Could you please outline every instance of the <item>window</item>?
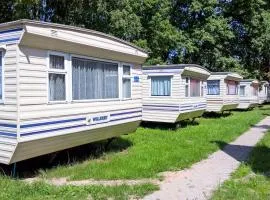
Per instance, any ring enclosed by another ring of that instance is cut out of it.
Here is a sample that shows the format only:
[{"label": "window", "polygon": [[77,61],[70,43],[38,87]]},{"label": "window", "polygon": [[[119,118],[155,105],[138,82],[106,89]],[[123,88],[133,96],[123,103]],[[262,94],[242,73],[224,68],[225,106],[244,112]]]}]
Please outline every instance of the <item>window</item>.
[{"label": "window", "polygon": [[4,80],[3,77],[3,72],[2,74],[3,70],[3,53],[4,52],[0,51],[0,101],[3,100],[3,83],[4,85],[3,80]]},{"label": "window", "polygon": [[220,81],[218,80],[208,80],[207,83],[207,89],[208,95],[219,95],[220,93]]},{"label": "window", "polygon": [[256,85],[252,86],[253,90],[253,93],[252,91],[253,96],[258,96],[258,86],[254,86]]},{"label": "window", "polygon": [[237,95],[238,93],[238,85],[236,81],[226,81],[227,85],[227,94],[230,95]]},{"label": "window", "polygon": [[201,95],[203,98],[204,94],[204,83],[205,82],[201,81]]},{"label": "window", "polygon": [[193,97],[199,97],[200,95],[200,80],[194,79],[191,78],[190,81],[190,96]]},{"label": "window", "polygon": [[[72,60],[72,92],[73,100],[99,99],[108,99],[119,98],[119,94],[118,71],[118,64],[116,63],[100,61],[80,58],[74,57]],[[126,87],[128,87],[128,83],[126,83]],[[124,73],[128,73],[126,70]],[[124,69],[127,70],[127,68]]]},{"label": "window", "polygon": [[267,95],[267,91],[268,87],[266,86],[264,86],[265,91],[265,95]]},{"label": "window", "polygon": [[171,94],[171,77],[169,76],[158,76],[156,77],[151,77],[151,96],[170,96]]},{"label": "window", "polygon": [[245,86],[241,85],[240,88],[240,96],[245,96]]},{"label": "window", "polygon": [[131,75],[130,77],[131,73],[131,66],[129,65],[123,65],[123,76],[122,80],[123,82],[122,88],[122,92],[123,98],[131,98]]},{"label": "window", "polygon": [[185,78],[185,97],[188,97],[189,95],[189,78]]},{"label": "window", "polygon": [[49,81],[49,101],[62,101],[66,100],[66,77],[65,62],[65,58],[64,56],[54,55],[50,55],[49,58],[49,77],[48,75]]}]

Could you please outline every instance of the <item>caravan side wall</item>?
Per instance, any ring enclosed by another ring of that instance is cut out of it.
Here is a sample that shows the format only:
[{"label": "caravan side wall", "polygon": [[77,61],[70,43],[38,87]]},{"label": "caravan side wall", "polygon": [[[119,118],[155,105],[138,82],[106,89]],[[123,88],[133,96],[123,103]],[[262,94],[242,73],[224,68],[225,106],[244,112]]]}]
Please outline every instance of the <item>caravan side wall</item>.
[{"label": "caravan side wall", "polygon": [[[143,74],[143,121],[160,122],[171,123],[175,123],[175,122],[200,116],[204,111],[206,107],[206,97],[185,97],[185,79],[183,79],[181,74],[183,70],[178,70],[178,72],[173,74],[171,81],[171,96],[165,97],[167,96],[151,96],[151,73],[148,72]],[[206,91],[204,87],[203,91],[204,95]]]},{"label": "caravan side wall", "polygon": [[243,96],[240,95],[240,102],[238,108],[241,109],[245,109],[256,106],[258,103],[258,96],[254,96],[252,91],[253,89],[252,85],[251,87],[251,82],[242,82],[241,81],[240,86],[245,86],[245,95]]},{"label": "caravan side wall", "polygon": [[18,81],[17,76],[18,76],[17,65],[17,59],[18,43],[22,33],[22,28],[14,27],[10,27],[0,31],[0,49],[2,61],[1,64],[1,81],[2,81],[0,86],[2,91],[2,98],[0,98],[0,159],[0,163],[8,164],[17,144],[17,119],[18,121],[17,112],[17,85]]},{"label": "caravan side wall", "polygon": [[174,123],[176,120],[179,114],[179,105],[181,96],[184,97],[184,91],[181,90],[181,78],[180,73],[179,73],[172,75],[171,82],[171,96],[167,97],[152,97],[151,94],[151,81],[150,77],[146,74],[143,75],[143,80],[142,78],[143,85],[142,89],[143,97],[143,121],[154,121],[161,122]]},{"label": "caravan side wall", "polygon": [[9,44],[6,46],[6,50],[1,50],[3,58],[2,61],[2,77],[3,89],[2,93],[3,97],[2,103],[0,105],[0,159],[0,163],[8,163],[8,162],[12,155],[17,143],[17,53],[17,44]]},{"label": "caravan side wall", "polygon": [[[132,94],[131,99],[104,100],[70,101],[62,103],[48,103],[48,50],[36,49],[20,46],[19,56],[20,88],[19,96],[20,100],[20,111],[19,115],[20,121],[20,142],[13,158],[11,162],[14,162],[36,156],[100,140],[128,133],[135,131],[141,120],[142,115],[141,78],[141,66],[134,64],[131,73]],[[89,116],[95,116],[101,119],[100,122],[88,125],[85,120]],[[71,76],[71,69],[68,69],[67,76]],[[66,87],[70,87],[69,83],[66,81]],[[139,77],[137,81],[133,77]]]},{"label": "caravan side wall", "polygon": [[227,85],[226,80],[224,75],[218,75],[220,76],[215,75],[215,76],[207,80],[220,80],[220,94],[218,95],[207,95],[207,111],[219,112],[222,111],[226,110],[235,109],[239,103],[239,85],[237,86],[238,88],[238,94],[234,95],[228,95],[227,92]]}]

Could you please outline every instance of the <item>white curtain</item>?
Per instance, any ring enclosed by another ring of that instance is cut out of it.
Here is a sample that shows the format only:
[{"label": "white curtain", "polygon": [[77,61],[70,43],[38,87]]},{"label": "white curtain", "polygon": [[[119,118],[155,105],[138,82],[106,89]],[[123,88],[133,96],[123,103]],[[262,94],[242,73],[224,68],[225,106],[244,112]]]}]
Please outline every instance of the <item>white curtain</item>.
[{"label": "white curtain", "polygon": [[131,96],[131,80],[127,78],[123,78],[123,98],[130,98]]},{"label": "white curtain", "polygon": [[220,93],[220,81],[218,80],[209,80],[208,82],[207,80],[207,85],[208,95],[219,95]]},{"label": "white curtain", "polygon": [[236,95],[238,93],[237,88],[237,82],[233,81],[227,81],[227,94],[230,95]]},{"label": "white curtain", "polygon": [[50,101],[61,101],[65,100],[65,75],[63,74],[56,74],[50,73],[49,75],[49,79],[50,97]]},{"label": "white curtain", "polygon": [[170,96],[171,90],[171,77],[165,76],[160,76],[156,77],[151,77],[151,92],[152,96]]},{"label": "white curtain", "polygon": [[240,96],[245,96],[245,86],[240,86]]},{"label": "white curtain", "polygon": [[57,69],[64,69],[64,58],[65,60],[64,56],[50,55],[50,68]]},{"label": "white curtain", "polygon": [[200,95],[200,80],[192,79],[190,79],[190,96],[193,97],[199,97]]},{"label": "white curtain", "polygon": [[111,63],[91,60],[78,58],[72,58],[72,67],[73,71],[72,75],[73,97],[74,100],[91,99],[99,99],[118,98],[119,94],[118,89],[118,65],[114,63]]}]

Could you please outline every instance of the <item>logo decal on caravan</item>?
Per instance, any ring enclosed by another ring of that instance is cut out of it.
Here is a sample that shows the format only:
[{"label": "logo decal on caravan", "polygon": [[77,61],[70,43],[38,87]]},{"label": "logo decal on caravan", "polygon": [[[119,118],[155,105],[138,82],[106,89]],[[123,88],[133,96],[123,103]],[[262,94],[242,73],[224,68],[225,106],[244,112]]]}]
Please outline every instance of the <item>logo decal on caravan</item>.
[{"label": "logo decal on caravan", "polygon": [[110,115],[108,114],[104,114],[100,115],[90,115],[86,117],[86,125],[92,125],[102,123],[111,121],[110,120]]}]

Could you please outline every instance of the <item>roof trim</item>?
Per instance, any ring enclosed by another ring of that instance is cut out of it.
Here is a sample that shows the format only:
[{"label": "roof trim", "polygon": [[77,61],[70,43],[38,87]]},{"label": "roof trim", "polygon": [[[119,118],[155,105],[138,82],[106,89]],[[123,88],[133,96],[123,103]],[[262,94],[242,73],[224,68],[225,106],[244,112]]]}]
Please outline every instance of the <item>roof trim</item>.
[{"label": "roof trim", "polygon": [[173,64],[171,65],[157,65],[143,66],[143,70],[147,70],[162,69],[184,69],[186,67],[195,67],[200,68],[207,71],[207,72],[212,73],[209,70],[204,67],[200,65],[194,64]]},{"label": "roof trim", "polygon": [[58,28],[75,31],[84,33],[91,34],[98,36],[102,36],[107,38],[111,40],[114,40],[121,43],[125,44],[145,53],[147,54],[150,52],[148,52],[142,48],[139,47],[131,43],[121,39],[114,36],[110,35],[97,31],[89,29],[79,27],[68,25],[61,24],[55,23],[38,21],[26,19],[22,19],[18,20],[0,24],[0,28],[4,28],[9,26],[13,26],[22,25],[20,26],[27,25],[36,25],[49,27],[54,28]]}]

